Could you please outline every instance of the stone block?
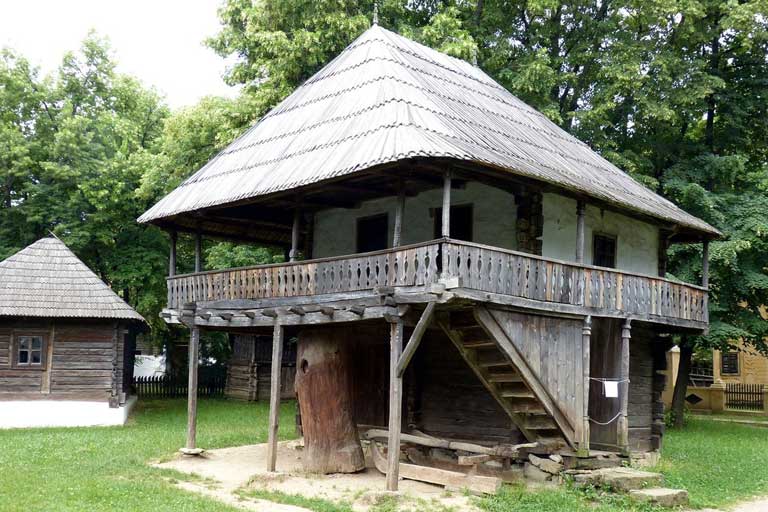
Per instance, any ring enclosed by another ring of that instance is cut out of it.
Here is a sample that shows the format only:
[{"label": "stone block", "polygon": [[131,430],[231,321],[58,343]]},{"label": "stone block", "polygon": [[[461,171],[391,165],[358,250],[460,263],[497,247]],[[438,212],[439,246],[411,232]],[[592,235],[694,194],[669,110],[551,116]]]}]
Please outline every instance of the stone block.
[{"label": "stone block", "polygon": [[688,503],[688,494],[687,490],[663,488],[646,488],[648,489],[631,490],[629,494],[632,499],[642,502],[647,502],[656,505],[666,507],[673,507],[686,506]]},{"label": "stone block", "polygon": [[542,482],[551,481],[552,475],[540,469],[534,465],[530,463],[525,463],[523,474],[526,479],[536,482]]}]

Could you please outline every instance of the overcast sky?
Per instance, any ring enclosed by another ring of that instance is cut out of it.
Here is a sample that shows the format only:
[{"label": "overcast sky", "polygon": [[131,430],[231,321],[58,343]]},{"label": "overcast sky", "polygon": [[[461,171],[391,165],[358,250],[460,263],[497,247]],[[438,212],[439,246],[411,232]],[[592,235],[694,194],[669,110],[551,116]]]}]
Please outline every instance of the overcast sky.
[{"label": "overcast sky", "polygon": [[233,96],[236,92],[226,85],[221,78],[226,66],[225,60],[203,45],[203,39],[218,32],[219,23],[216,12],[221,0],[0,0],[0,46],[10,46],[25,56],[45,72],[51,72],[57,68],[65,52],[77,50],[90,29],[110,40],[118,71],[136,76],[147,86],[153,86],[166,96],[168,103],[173,107],[191,105],[205,95],[220,95]]}]

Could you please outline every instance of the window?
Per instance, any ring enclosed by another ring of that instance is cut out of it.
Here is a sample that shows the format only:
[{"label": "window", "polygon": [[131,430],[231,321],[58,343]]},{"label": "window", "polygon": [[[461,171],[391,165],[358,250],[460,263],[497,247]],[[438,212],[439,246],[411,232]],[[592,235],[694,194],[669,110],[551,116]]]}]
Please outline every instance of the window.
[{"label": "window", "polygon": [[[450,213],[450,237],[453,239],[467,241],[471,242],[473,237],[473,208],[471,204],[468,205],[459,205],[451,206]],[[434,228],[434,238],[442,238],[442,208],[436,208],[433,210]]]},{"label": "window", "polygon": [[357,219],[357,253],[376,251],[388,248],[388,215],[385,213]]},{"label": "window", "polygon": [[40,336],[18,336],[16,366],[30,367],[41,366],[42,364],[43,350],[43,338]]},{"label": "window", "polygon": [[593,265],[602,267],[615,268],[616,266],[616,251],[617,241],[615,236],[600,234],[595,234],[593,240]]},{"label": "window", "polygon": [[736,351],[730,351],[728,352],[723,352],[721,358],[721,374],[728,375],[732,375],[739,374],[739,353]]}]

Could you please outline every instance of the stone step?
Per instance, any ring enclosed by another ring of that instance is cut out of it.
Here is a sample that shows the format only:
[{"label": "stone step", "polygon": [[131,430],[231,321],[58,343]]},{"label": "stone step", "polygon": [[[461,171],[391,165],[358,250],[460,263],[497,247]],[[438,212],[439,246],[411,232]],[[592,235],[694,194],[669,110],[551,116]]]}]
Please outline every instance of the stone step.
[{"label": "stone step", "polygon": [[648,488],[636,490],[630,490],[629,494],[632,499],[641,502],[645,502],[664,507],[676,507],[688,505],[689,500],[688,491],[680,489],[660,488]]},{"label": "stone step", "polygon": [[595,470],[585,478],[585,483],[596,485],[602,485],[607,486],[616,491],[626,492],[654,487],[661,487],[663,484],[663,474],[648,472],[625,467],[615,467]]}]

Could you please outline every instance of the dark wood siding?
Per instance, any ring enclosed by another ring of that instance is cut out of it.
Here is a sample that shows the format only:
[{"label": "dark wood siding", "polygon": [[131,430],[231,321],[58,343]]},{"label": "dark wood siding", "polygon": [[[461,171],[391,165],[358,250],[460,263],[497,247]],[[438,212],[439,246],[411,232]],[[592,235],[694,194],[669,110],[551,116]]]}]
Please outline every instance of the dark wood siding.
[{"label": "dark wood siding", "polygon": [[[225,391],[226,397],[242,400],[268,400],[270,396],[271,378],[271,360],[272,338],[268,336],[237,334],[231,334],[232,354],[227,366],[227,381]],[[286,338],[283,350],[283,367],[281,373],[281,399],[287,399],[295,398],[294,387],[296,360],[296,344],[290,339]]]}]

